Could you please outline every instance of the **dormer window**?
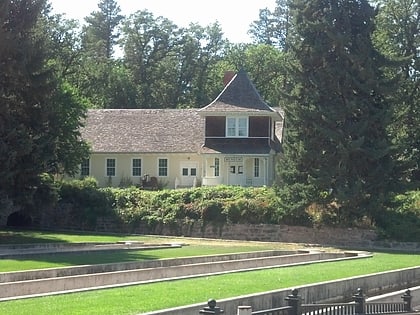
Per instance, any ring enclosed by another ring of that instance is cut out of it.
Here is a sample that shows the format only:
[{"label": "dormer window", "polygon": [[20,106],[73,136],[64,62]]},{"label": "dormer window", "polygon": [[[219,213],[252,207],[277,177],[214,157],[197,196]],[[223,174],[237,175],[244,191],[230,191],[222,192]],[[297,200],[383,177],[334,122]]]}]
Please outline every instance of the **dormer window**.
[{"label": "dormer window", "polygon": [[226,136],[229,137],[248,137],[248,117],[227,117],[226,122]]}]

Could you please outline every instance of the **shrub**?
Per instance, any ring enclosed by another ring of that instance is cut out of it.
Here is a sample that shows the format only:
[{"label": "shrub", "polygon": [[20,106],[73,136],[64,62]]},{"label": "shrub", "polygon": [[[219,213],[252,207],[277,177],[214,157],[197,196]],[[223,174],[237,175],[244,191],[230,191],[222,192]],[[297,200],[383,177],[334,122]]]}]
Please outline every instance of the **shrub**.
[{"label": "shrub", "polygon": [[96,179],[87,177],[81,180],[64,181],[60,183],[59,191],[60,199],[59,203],[62,205],[66,204],[71,206],[71,220],[80,223],[80,226],[90,228],[95,227],[97,217],[109,215],[110,214],[113,206],[114,199],[112,189],[108,188],[98,189]]},{"label": "shrub", "polygon": [[411,191],[404,194],[397,195],[394,199],[392,209],[385,209],[376,219],[376,223],[378,227],[380,236],[383,238],[401,241],[414,242],[420,242],[420,191]]}]

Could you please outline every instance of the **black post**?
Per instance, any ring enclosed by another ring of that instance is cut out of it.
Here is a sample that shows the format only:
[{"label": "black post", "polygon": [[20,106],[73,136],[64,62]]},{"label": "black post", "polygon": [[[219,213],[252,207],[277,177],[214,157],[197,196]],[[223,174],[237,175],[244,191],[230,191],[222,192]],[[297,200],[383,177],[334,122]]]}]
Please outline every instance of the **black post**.
[{"label": "black post", "polygon": [[289,315],[301,315],[301,309],[302,299],[300,295],[298,295],[298,291],[297,289],[293,289],[290,295],[288,295],[285,299],[291,308],[289,311]]},{"label": "black post", "polygon": [[404,311],[407,312],[411,312],[412,310],[412,300],[411,291],[408,289],[407,289],[404,294],[404,295],[400,297],[403,299],[404,303]]},{"label": "black post", "polygon": [[209,306],[205,307],[199,311],[199,314],[221,314],[225,311],[216,306],[216,300],[212,299],[209,299],[207,305]]},{"label": "black post", "polygon": [[357,293],[353,295],[353,300],[356,302],[355,311],[356,314],[365,314],[365,297],[361,288],[357,288]]}]

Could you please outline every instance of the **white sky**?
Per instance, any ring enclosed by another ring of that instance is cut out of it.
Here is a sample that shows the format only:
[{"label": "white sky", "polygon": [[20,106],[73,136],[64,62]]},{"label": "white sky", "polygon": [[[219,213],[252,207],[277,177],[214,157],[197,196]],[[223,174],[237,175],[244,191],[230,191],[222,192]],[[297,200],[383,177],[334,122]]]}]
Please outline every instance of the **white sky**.
[{"label": "white sky", "polygon": [[[127,16],[139,10],[147,10],[153,13],[155,17],[162,16],[170,20],[180,27],[188,26],[192,22],[205,26],[218,21],[226,38],[235,43],[249,42],[250,38],[247,32],[251,23],[259,18],[259,10],[268,7],[271,11],[275,5],[275,0],[250,0],[246,1],[242,0],[117,0],[122,14]],[[89,15],[91,12],[99,10],[98,7],[99,0],[50,0],[53,9],[53,13],[65,13],[67,18],[79,19],[84,22],[83,18]]]}]

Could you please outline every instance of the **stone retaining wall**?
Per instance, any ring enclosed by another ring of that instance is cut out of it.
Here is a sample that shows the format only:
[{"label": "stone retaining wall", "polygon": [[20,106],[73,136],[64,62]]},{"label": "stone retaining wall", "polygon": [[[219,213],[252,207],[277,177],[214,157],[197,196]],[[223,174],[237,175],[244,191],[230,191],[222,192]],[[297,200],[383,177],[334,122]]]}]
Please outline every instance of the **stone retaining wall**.
[{"label": "stone retaining wall", "polygon": [[377,233],[373,230],[364,229],[334,228],[328,227],[316,228],[297,226],[262,224],[255,225],[243,224],[207,225],[203,226],[199,223],[187,224],[181,222],[177,226],[160,225],[153,228],[140,224],[133,226],[119,225],[111,220],[102,219],[97,221],[97,230],[105,232],[116,231],[114,230],[142,234],[151,234],[192,237],[221,239],[244,240],[295,243],[315,244],[349,246],[368,246],[377,239]]},{"label": "stone retaining wall", "polygon": [[[200,222],[196,222],[187,224],[181,220],[178,224],[150,226],[142,223],[130,224],[125,224],[118,222],[113,218],[99,218],[96,223],[87,230],[95,230],[99,232],[108,232],[139,234],[149,234],[169,236],[179,236],[205,238],[258,241],[296,243],[300,243],[314,245],[338,246],[352,248],[390,248],[408,250],[420,250],[420,243],[406,243],[387,241],[378,241],[377,233],[371,229],[349,228],[316,227],[264,224],[253,225],[249,224],[223,224],[218,225],[208,224],[203,226]],[[61,222],[61,224],[50,224],[45,221],[39,228],[45,228],[83,230],[87,229],[77,225],[77,222]]]}]

